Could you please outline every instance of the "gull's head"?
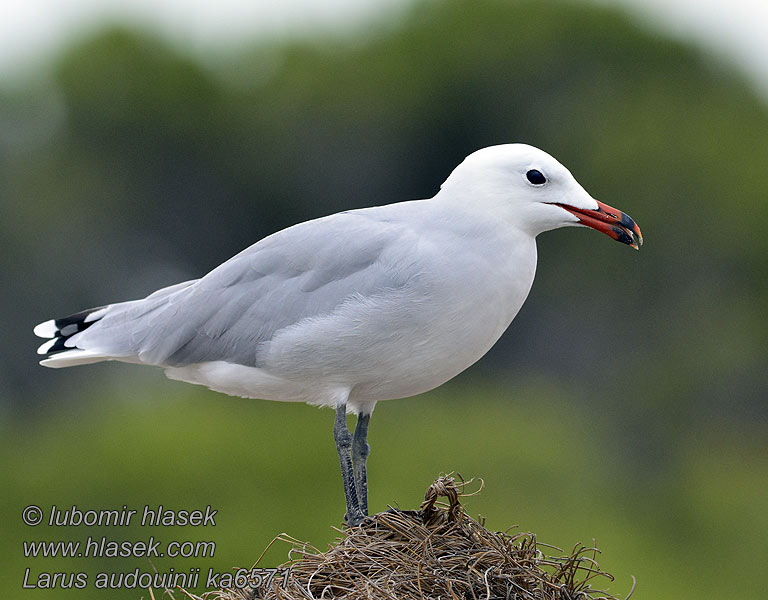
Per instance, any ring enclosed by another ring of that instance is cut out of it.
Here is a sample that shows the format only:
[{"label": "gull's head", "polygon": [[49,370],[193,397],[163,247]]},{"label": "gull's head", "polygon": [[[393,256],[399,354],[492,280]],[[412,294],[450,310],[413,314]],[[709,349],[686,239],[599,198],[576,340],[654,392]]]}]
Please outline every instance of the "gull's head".
[{"label": "gull's head", "polygon": [[545,231],[566,226],[588,226],[604,233],[616,240],[638,249],[642,242],[642,236],[638,227],[628,215],[592,198],[564,166],[546,152],[525,144],[506,144],[484,148],[469,155],[451,174],[441,187],[439,197],[473,204],[479,208],[495,214],[499,220],[515,226],[534,236]]}]

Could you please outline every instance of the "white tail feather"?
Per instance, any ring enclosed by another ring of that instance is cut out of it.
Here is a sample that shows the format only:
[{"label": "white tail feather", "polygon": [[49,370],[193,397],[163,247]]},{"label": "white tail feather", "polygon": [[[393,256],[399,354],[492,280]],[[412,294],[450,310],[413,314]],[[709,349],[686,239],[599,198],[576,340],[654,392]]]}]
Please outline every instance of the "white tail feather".
[{"label": "white tail feather", "polygon": [[113,359],[112,357],[90,350],[73,349],[68,351],[61,352],[39,362],[41,365],[52,368],[58,368],[89,364]]}]

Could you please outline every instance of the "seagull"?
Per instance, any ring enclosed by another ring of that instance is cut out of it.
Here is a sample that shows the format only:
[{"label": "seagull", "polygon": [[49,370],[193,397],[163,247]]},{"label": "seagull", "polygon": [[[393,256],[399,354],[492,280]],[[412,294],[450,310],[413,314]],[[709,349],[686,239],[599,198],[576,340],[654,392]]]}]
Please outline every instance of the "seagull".
[{"label": "seagull", "polygon": [[[636,249],[643,243],[640,229],[628,215],[592,198],[564,166],[546,152],[525,144],[504,144],[480,149],[458,164],[433,198],[346,211],[295,225],[256,242],[201,278],[165,287],[140,300],[113,303],[41,323],[33,329],[37,336],[49,339],[38,350],[44,366],[58,368],[112,360],[162,367],[169,378],[202,385],[233,396],[307,403],[335,408],[334,434],[344,488],[347,526],[358,526],[368,514],[367,484],[368,426],[376,402],[413,396],[440,386],[480,359],[497,341],[518,313],[532,286],[537,262],[536,235],[565,226],[587,226]],[[347,412],[357,416],[353,433],[346,427]]]}]

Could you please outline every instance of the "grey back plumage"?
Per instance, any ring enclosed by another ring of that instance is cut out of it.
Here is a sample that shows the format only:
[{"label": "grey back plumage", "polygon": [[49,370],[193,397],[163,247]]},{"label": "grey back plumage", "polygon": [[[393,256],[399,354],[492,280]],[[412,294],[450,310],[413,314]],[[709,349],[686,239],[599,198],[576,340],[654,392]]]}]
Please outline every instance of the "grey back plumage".
[{"label": "grey back plumage", "polygon": [[385,268],[387,250],[395,246],[418,243],[417,237],[410,226],[397,218],[397,211],[388,206],[341,213],[285,229],[249,247],[202,278],[161,289],[144,299],[110,305],[101,318],[89,328],[67,340],[67,346],[91,349],[112,357],[163,366],[182,366],[201,362],[221,360],[248,366],[259,366],[259,348],[279,331],[300,321],[329,313],[355,294],[365,296],[391,292],[407,284],[407,278],[397,270]]}]

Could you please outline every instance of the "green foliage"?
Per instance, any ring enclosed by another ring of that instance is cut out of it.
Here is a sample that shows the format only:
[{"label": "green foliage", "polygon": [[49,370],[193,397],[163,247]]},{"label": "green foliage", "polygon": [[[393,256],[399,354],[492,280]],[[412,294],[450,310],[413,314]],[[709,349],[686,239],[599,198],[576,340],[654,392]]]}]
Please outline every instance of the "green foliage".
[{"label": "green foliage", "polygon": [[[699,598],[721,588],[741,597],[758,595],[748,575],[768,560],[757,534],[765,530],[766,442],[768,243],[760,228],[767,217],[768,111],[739,76],[705,54],[640,28],[618,13],[569,3],[461,0],[417,3],[399,19],[355,37],[259,42],[206,67],[150,33],[109,28],[67,48],[39,81],[0,83],[0,227],[6,337],[0,364],[0,389],[6,414],[3,450],[9,460],[3,505],[11,589],[19,589],[20,541],[31,536],[17,516],[27,503],[70,505],[216,504],[219,509],[217,569],[246,565],[282,530],[322,546],[342,517],[329,414],[308,407],[244,401],[157,383],[158,375],[108,364],[54,372],[36,366],[31,326],[40,321],[111,301],[140,297],[163,285],[197,276],[278,228],[335,211],[431,195],[458,161],[480,146],[513,141],[532,143],[559,157],[594,196],[633,215],[643,229],[647,244],[637,254],[593,232],[573,230],[541,235],[539,274],[528,302],[502,341],[457,384],[417,401],[388,403],[378,408],[372,425],[371,492],[375,509],[394,501],[411,508],[440,469],[485,476],[489,490],[471,503],[497,528],[514,521],[563,546],[596,536],[622,591],[634,573],[647,597]],[[285,557],[284,547],[267,556],[273,565]]]},{"label": "green foliage", "polygon": [[[749,573],[767,558],[763,536],[767,524],[762,499],[768,480],[764,449],[746,437],[741,442],[724,444],[724,431],[711,431],[681,442],[686,449],[667,480],[627,489],[626,485],[642,473],[623,474],[623,464],[612,458],[622,451],[609,428],[611,422],[567,401],[572,393],[530,381],[514,386],[453,385],[410,401],[384,402],[377,408],[371,432],[371,508],[378,512],[390,505],[417,508],[429,483],[442,471],[457,470],[466,477],[481,476],[488,482],[481,495],[464,500],[469,513],[483,515],[491,529],[515,526],[537,532],[539,541],[567,547],[596,538],[603,553],[599,563],[618,578],[610,589],[621,596],[631,587],[631,574],[639,580],[639,597],[701,598],[721,588],[738,597],[759,597],[760,581]],[[214,558],[151,559],[158,571],[213,567],[217,572],[251,565],[276,534],[284,532],[322,548],[337,535],[330,527],[341,524],[343,501],[331,430],[333,412],[305,406],[236,399],[168,382],[155,396],[130,397],[127,387],[104,384],[78,404],[72,398],[39,420],[34,430],[16,422],[3,433],[2,452],[10,466],[0,509],[7,516],[3,544],[5,586],[18,590],[26,566],[35,574],[46,571],[86,571],[91,582],[99,571],[153,570],[147,559],[24,559],[21,550],[21,540],[99,538],[104,535],[114,539],[213,540],[217,544]],[[107,509],[161,504],[174,509],[211,506],[218,510],[215,527],[135,527],[125,528],[22,526],[21,509],[34,502],[48,512],[51,506]],[[91,585],[83,591],[36,591],[38,598],[103,598]],[[287,559],[289,547],[279,543],[268,552],[261,566],[274,566]],[[149,597],[131,590],[108,593],[115,598]],[[757,426],[751,433],[765,435]]]},{"label": "green foliage", "polygon": [[[2,199],[9,216],[2,225],[12,251],[0,259],[12,274],[22,255],[26,266],[10,278],[19,281],[27,268],[37,275],[6,303],[10,312],[31,317],[15,331],[21,340],[34,320],[111,300],[140,296],[161,285],[199,275],[266,234],[296,222],[343,209],[430,195],[462,156],[482,145],[521,140],[546,148],[562,160],[595,196],[628,211],[643,226],[648,242],[638,256],[579,230],[541,237],[541,268],[531,300],[487,362],[498,373],[509,363],[555,376],[564,373],[584,390],[593,388],[592,365],[621,373],[634,403],[673,402],[684,421],[710,413],[766,416],[759,392],[766,384],[762,362],[768,337],[761,307],[766,293],[766,240],[757,229],[767,212],[764,192],[768,114],[742,81],[703,55],[638,29],[619,15],[600,9],[554,3],[492,2],[419,3],[398,22],[365,38],[260,45],[218,67],[203,67],[150,35],[112,28],[69,49],[55,64],[53,83],[43,86],[31,108],[8,91],[10,110],[24,132],[43,115],[52,115],[30,140],[9,145],[11,159],[0,167],[9,192]],[[25,387],[35,367],[15,353],[3,361],[7,378]],[[606,387],[595,392],[594,401],[609,410],[614,400]]]}]

